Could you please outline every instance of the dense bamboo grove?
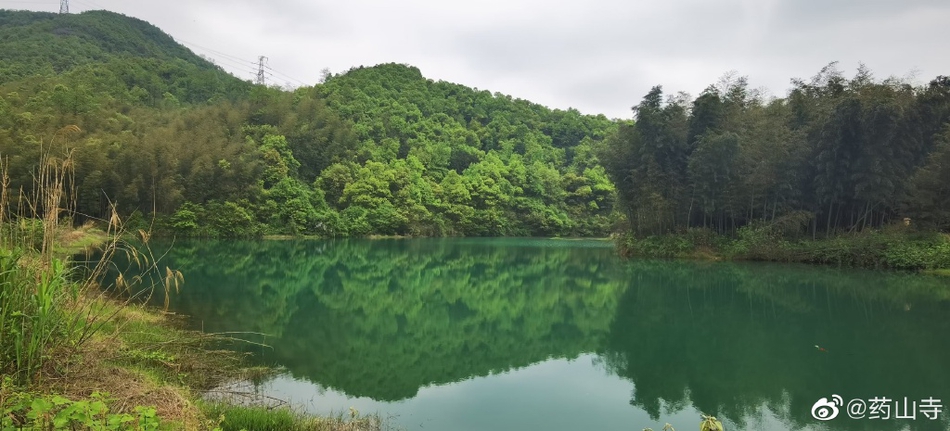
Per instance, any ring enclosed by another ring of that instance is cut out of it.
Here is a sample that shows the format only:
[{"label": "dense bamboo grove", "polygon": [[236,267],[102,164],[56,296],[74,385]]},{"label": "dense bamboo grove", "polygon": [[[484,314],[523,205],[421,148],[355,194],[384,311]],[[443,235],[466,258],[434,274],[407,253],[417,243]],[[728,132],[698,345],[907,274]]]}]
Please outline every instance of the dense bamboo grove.
[{"label": "dense bamboo grove", "polygon": [[689,228],[708,228],[720,233],[733,233],[737,228],[751,224],[780,222],[791,233],[807,233],[810,237],[862,230],[908,220],[917,226],[947,230],[950,222],[950,79],[943,76],[917,87],[897,79],[876,80],[863,65],[851,79],[844,76],[833,62],[809,80],[795,80],[786,98],[769,100],[748,89],[746,79],[729,77],[692,100],[683,97],[664,99],[661,87],[656,87],[634,108],[635,124],[626,124],[611,138],[606,157],[601,157],[616,186],[633,232],[642,235],[676,232]]}]

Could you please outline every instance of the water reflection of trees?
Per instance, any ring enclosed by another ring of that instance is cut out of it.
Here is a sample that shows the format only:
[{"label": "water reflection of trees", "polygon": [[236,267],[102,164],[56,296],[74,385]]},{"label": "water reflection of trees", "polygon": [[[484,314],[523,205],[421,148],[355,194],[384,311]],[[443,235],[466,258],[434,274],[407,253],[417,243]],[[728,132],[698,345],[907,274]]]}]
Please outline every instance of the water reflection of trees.
[{"label": "water reflection of trees", "polygon": [[[787,421],[789,427],[798,428],[818,422],[809,416],[812,403],[836,393],[852,399],[883,396],[918,399],[950,396],[950,374],[946,367],[950,354],[945,338],[948,328],[947,284],[941,279],[914,275],[772,265],[702,265],[678,262],[639,262],[629,267],[634,284],[621,299],[603,354],[611,371],[634,382],[636,389],[630,402],[657,418],[662,414],[661,405],[672,411],[692,403],[697,409],[741,424],[756,418],[764,405]],[[908,421],[862,421],[845,418],[834,421],[833,429],[900,429]],[[948,423],[919,420],[910,424],[912,429],[945,429]],[[829,352],[820,352],[814,345],[824,346]]]},{"label": "water reflection of trees", "polygon": [[272,242],[207,243],[177,246],[173,258],[186,276],[187,286],[174,305],[182,312],[196,316],[212,316],[203,323],[206,330],[250,330],[273,335],[265,341],[275,349],[264,352],[264,360],[278,362],[295,375],[356,396],[367,396],[382,400],[398,400],[414,396],[420,387],[502,372],[553,358],[572,358],[603,345],[623,283],[609,247],[577,248],[560,242],[529,240],[512,241],[505,248],[483,240],[421,240],[409,241]]},{"label": "water reflection of trees", "polygon": [[[852,398],[877,396],[950,399],[949,351],[943,338],[950,328],[946,314],[950,300],[945,279],[900,274],[763,264],[709,264],[690,262],[640,261],[620,264],[608,248],[580,248],[549,241],[430,240],[405,241],[215,242],[177,244],[169,262],[186,273],[186,286],[173,305],[210,331],[254,331],[271,334],[265,341],[274,348],[259,353],[263,361],[282,364],[294,375],[351,395],[396,401],[414,396],[421,387],[503,372],[553,358],[571,358],[587,352],[599,352],[608,370],[636,384],[631,403],[658,417],[690,406],[740,424],[755,420],[765,406],[786,420],[790,429],[817,423],[810,416],[811,403],[835,393]],[[861,421],[844,418],[832,422],[833,429],[898,429],[907,421]],[[948,424],[917,420],[911,429],[945,429]],[[830,350],[819,353],[816,343]]]}]

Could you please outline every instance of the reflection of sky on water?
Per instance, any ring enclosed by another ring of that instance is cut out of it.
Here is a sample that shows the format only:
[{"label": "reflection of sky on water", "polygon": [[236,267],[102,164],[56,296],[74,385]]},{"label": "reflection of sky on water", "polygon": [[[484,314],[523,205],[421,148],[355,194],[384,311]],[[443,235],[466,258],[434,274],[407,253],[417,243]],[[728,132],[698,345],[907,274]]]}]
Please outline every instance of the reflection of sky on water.
[{"label": "reflection of sky on water", "polygon": [[[634,392],[633,383],[604,371],[594,355],[583,355],[574,360],[555,359],[504,373],[470,379],[455,383],[421,388],[414,398],[397,402],[378,402],[366,397],[353,398],[336,391],[324,389],[313,383],[282,375],[260,386],[263,394],[288,401],[296,407],[311,413],[322,414],[348,413],[350,406],[365,414],[379,413],[383,417],[390,417],[395,425],[410,430],[453,430],[460,431],[493,430],[638,430],[649,427],[659,431],[667,421],[680,429],[692,429],[698,426],[700,413],[691,406],[666,413],[656,423],[642,410],[627,403]],[[746,430],[777,430],[787,428],[766,408],[762,406],[757,419],[746,424]],[[735,424],[724,422],[727,429],[738,429]]]}]

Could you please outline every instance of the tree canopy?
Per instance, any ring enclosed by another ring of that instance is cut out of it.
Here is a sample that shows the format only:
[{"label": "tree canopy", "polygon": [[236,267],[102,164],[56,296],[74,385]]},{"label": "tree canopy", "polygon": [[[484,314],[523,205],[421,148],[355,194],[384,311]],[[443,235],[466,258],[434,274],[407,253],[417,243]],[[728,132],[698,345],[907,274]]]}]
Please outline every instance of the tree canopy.
[{"label": "tree canopy", "polygon": [[[755,223],[793,225],[812,236],[877,227],[907,218],[924,227],[949,230],[950,79],[941,76],[920,87],[895,79],[878,80],[863,66],[849,79],[831,63],[810,80],[796,80],[785,98],[766,98],[748,88],[747,79],[730,75],[695,98],[666,95],[656,86],[634,108],[633,120],[620,121],[545,107],[505,95],[425,78],[419,69],[398,63],[354,68],[342,74],[326,74],[319,85],[288,90],[257,85],[235,78],[144,21],[104,11],[67,15],[2,10],[0,20],[0,153],[10,161],[10,188],[29,190],[40,144],[56,141],[59,152],[73,156],[79,218],[104,218],[112,205],[133,222],[157,218],[159,230],[194,236],[249,236],[265,234],[468,236],[605,236],[624,219],[637,234],[657,234],[699,227],[727,233]],[[83,131],[66,139],[55,132],[72,123]]]},{"label": "tree canopy", "polygon": [[369,235],[606,235],[613,221],[614,188],[597,158],[604,140],[616,126],[604,116],[585,116],[574,110],[554,110],[519,99],[425,78],[415,67],[393,64],[355,68],[345,73],[327,76],[323,83],[290,91],[243,82],[186,49],[146,22],[106,12],[65,15],[1,11],[0,50],[6,58],[0,74],[0,109],[3,113],[0,152],[12,160],[11,186],[28,188],[35,166],[37,142],[48,142],[64,124],[77,124],[84,133],[60,144],[75,160],[79,215],[103,218],[114,202],[122,215],[144,220],[156,215],[160,227],[179,234],[202,236],[240,236],[268,234]]},{"label": "tree canopy", "polygon": [[830,234],[881,226],[910,218],[923,226],[945,230],[950,227],[947,202],[949,165],[945,161],[950,117],[950,80],[942,76],[919,88],[897,79],[876,80],[863,65],[853,78],[847,79],[832,62],[809,81],[795,79],[786,99],[767,99],[748,89],[745,78],[726,79],[720,86],[711,86],[691,102],[680,98],[663,99],[662,88],[656,87],[634,108],[635,122],[622,125],[611,138],[601,158],[616,187],[632,231],[642,235],[668,233],[690,228],[709,228],[721,233],[731,233],[743,226],[758,223],[798,224],[793,231]]}]

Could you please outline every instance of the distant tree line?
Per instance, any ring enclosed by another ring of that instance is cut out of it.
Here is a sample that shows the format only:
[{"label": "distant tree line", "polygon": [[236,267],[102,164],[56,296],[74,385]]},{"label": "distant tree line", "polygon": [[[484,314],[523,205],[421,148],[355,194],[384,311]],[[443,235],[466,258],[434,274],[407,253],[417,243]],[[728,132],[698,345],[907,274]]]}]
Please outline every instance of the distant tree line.
[{"label": "distant tree line", "polygon": [[740,227],[757,223],[776,223],[813,236],[874,228],[908,219],[916,225],[943,230],[950,228],[950,78],[942,76],[918,88],[897,79],[876,80],[863,64],[852,79],[846,78],[832,63],[808,81],[795,80],[786,98],[766,99],[748,88],[745,78],[728,77],[696,98],[671,97],[665,100],[661,87],[654,87],[634,109],[635,121],[624,123],[609,140],[601,159],[617,189],[620,204],[632,231],[638,235],[660,234],[705,227],[720,233],[733,233]]}]

